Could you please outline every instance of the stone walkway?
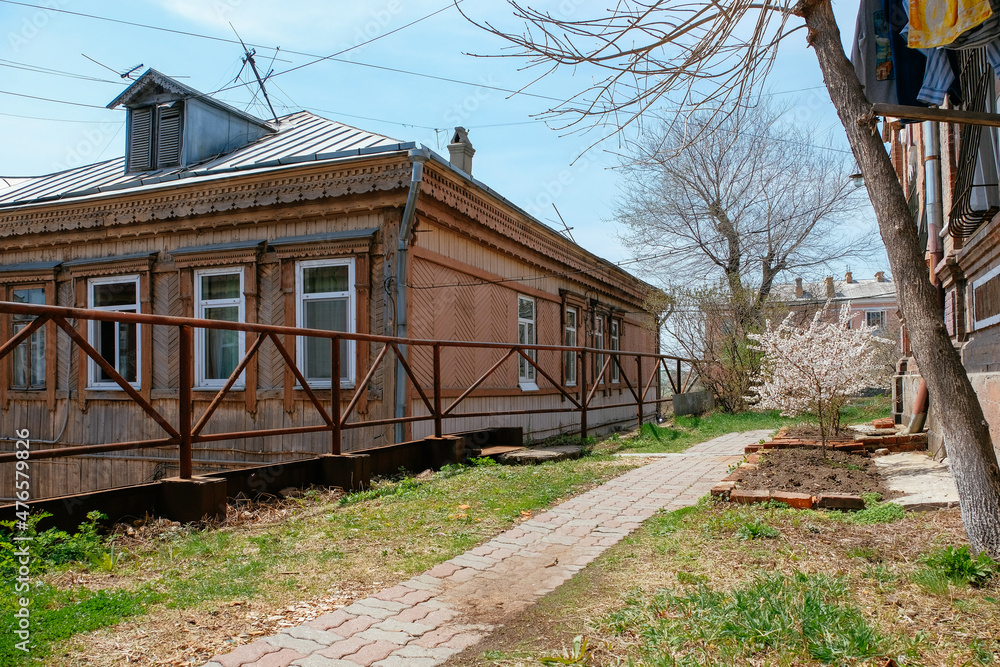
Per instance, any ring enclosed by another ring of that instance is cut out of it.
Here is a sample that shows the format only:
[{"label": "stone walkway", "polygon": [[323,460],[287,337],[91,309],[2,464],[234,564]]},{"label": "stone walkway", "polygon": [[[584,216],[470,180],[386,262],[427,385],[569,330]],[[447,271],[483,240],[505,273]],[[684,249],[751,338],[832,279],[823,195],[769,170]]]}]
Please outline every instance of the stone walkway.
[{"label": "stone walkway", "polygon": [[728,466],[743,457],[743,447],[771,434],[769,430],[728,434],[676,454],[658,456],[652,462],[548,510],[468,552],[443,563],[414,578],[304,624],[215,657],[206,667],[288,667],[430,666],[440,664],[453,655],[479,642],[493,629],[562,584],[661,509],[671,510],[693,504],[726,474]]}]

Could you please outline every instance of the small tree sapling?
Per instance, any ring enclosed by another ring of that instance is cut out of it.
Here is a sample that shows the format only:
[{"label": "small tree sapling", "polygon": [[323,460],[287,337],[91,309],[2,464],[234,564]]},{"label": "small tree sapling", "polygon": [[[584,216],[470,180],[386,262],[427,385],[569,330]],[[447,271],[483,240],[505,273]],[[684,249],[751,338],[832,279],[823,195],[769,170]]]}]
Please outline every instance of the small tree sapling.
[{"label": "small tree sapling", "polygon": [[850,305],[844,304],[837,321],[827,321],[824,316],[828,309],[819,310],[806,328],[793,325],[794,314],[790,313],[777,328],[773,328],[770,321],[766,322],[764,333],[748,335],[755,348],[763,354],[761,369],[753,379],[756,404],[763,409],[780,409],[783,416],[814,415],[818,420],[824,457],[826,453],[826,440],[832,426],[835,433],[840,428],[840,410],[851,396],[879,382],[884,374],[884,368],[880,361],[880,352],[885,346],[893,345],[893,341],[875,336],[875,328],[862,323],[851,327]]}]

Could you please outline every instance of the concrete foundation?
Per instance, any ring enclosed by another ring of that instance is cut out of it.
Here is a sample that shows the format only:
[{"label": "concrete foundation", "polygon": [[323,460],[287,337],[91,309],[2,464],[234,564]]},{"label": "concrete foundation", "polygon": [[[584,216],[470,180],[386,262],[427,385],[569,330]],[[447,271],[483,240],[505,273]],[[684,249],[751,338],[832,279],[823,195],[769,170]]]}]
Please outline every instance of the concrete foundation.
[{"label": "concrete foundation", "polygon": [[673,412],[675,416],[690,415],[700,415],[715,407],[714,395],[707,391],[673,394]]}]

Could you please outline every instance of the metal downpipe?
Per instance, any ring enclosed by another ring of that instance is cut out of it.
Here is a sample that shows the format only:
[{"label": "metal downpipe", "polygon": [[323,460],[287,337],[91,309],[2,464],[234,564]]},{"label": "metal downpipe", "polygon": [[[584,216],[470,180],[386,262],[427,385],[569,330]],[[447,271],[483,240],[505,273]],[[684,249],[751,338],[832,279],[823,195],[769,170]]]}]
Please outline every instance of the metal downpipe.
[{"label": "metal downpipe", "polygon": [[[408,278],[408,249],[412,241],[416,207],[422,180],[423,166],[430,156],[428,148],[409,150],[408,158],[412,165],[412,175],[410,187],[401,222],[397,253],[396,288],[396,326],[395,337],[406,338],[408,334],[408,290],[406,285]],[[401,362],[397,361],[395,379],[395,418],[402,418],[406,416],[406,373]],[[403,442],[405,435],[405,424],[400,423],[395,426],[395,443]],[[405,346],[400,348],[400,355],[407,355],[407,350]]]}]

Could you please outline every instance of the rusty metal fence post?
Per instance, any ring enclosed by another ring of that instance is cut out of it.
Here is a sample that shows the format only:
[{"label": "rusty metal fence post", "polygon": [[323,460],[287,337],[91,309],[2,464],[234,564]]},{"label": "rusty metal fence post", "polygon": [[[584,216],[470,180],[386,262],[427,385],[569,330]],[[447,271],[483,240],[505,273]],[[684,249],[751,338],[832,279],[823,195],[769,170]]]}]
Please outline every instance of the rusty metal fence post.
[{"label": "rusty metal fence post", "polygon": [[193,330],[191,326],[183,325],[179,327],[179,432],[180,436],[179,451],[179,475],[181,479],[191,479],[192,475],[192,399],[193,377]]},{"label": "rusty metal fence post", "polygon": [[338,455],[342,454],[342,416],[341,397],[342,393],[340,380],[341,374],[340,337],[334,336],[331,341],[331,420],[332,454]]},{"label": "rusty metal fence post", "polygon": [[434,427],[435,437],[439,438],[443,436],[441,389],[442,389],[441,366],[441,348],[440,344],[434,344],[433,349],[433,365],[434,417]]}]

